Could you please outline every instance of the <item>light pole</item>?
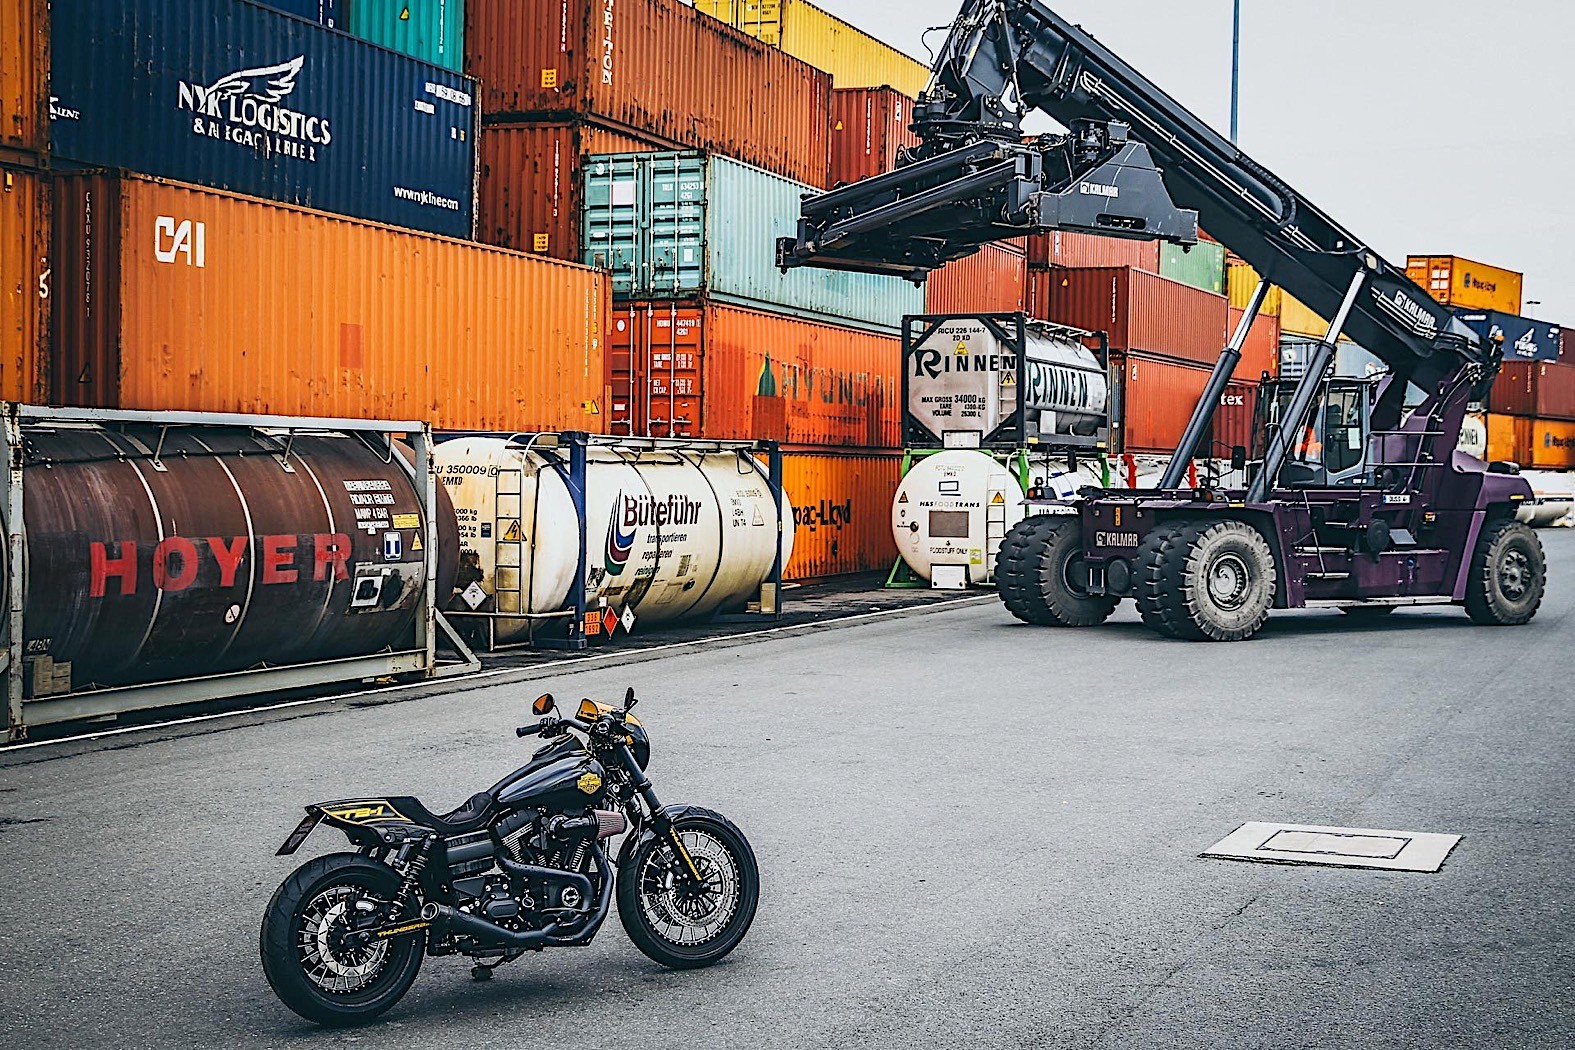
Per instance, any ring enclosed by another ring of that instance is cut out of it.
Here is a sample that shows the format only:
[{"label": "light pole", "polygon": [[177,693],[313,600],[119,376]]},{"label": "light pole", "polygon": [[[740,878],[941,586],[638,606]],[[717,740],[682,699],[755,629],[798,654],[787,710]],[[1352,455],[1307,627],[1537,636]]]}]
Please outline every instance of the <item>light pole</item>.
[{"label": "light pole", "polygon": [[1239,78],[1240,54],[1241,0],[1233,0],[1233,22],[1230,121],[1230,138],[1233,143],[1237,142],[1239,127]]}]

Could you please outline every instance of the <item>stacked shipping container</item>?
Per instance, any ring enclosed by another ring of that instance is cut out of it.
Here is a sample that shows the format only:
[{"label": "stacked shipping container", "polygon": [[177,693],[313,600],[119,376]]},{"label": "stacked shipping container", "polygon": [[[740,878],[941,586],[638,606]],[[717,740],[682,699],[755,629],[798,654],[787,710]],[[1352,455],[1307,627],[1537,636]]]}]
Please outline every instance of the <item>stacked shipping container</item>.
[{"label": "stacked shipping container", "polygon": [[1490,459],[1505,460],[1538,469],[1575,470],[1575,363],[1533,361],[1529,362],[1506,362],[1495,380],[1489,396],[1487,421]]},{"label": "stacked shipping container", "polygon": [[830,165],[829,186],[850,183],[890,171],[894,168],[900,149],[917,145],[918,140],[909,127],[912,117],[913,100],[888,87],[864,88],[838,88],[833,89],[831,99]]}]

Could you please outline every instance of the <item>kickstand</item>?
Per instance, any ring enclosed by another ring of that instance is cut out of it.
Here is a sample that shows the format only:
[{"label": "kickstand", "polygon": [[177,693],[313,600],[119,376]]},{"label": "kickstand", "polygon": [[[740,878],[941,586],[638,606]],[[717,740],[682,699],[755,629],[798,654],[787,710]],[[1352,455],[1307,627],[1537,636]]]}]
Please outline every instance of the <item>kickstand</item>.
[{"label": "kickstand", "polygon": [[517,959],[522,955],[524,951],[513,951],[505,954],[492,962],[477,962],[471,969],[472,980],[479,982],[491,980],[493,972],[499,966]]}]

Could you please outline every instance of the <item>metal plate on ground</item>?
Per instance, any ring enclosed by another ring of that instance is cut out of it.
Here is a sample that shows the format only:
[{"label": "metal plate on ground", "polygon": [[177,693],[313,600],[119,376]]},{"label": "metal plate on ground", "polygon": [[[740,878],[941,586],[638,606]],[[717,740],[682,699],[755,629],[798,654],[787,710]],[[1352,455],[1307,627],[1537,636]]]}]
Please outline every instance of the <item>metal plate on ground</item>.
[{"label": "metal plate on ground", "polygon": [[1261,822],[1248,822],[1202,853],[1202,857],[1272,863],[1303,864],[1436,873],[1462,836],[1449,834]]}]

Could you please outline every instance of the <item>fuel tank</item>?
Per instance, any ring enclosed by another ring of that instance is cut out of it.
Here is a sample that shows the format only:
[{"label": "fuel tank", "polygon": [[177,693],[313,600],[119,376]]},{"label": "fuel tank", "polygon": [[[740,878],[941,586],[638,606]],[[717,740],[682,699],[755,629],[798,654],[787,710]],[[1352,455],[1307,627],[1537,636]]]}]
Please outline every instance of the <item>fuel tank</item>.
[{"label": "fuel tank", "polygon": [[528,764],[493,787],[490,792],[505,806],[512,809],[539,808],[557,812],[573,812],[592,806],[604,797],[606,773],[601,764],[581,749],[550,747],[543,750]]},{"label": "fuel tank", "polygon": [[[426,580],[425,521],[409,461],[340,432],[286,433],[247,428],[61,423],[29,426],[24,432],[25,650],[30,659],[49,656],[57,669],[69,663],[71,689],[131,684],[366,654],[409,644]],[[459,541],[453,509],[439,490],[439,586],[451,589]],[[67,691],[56,679],[51,692]]]}]

